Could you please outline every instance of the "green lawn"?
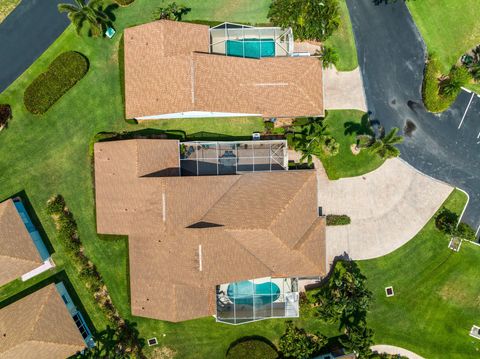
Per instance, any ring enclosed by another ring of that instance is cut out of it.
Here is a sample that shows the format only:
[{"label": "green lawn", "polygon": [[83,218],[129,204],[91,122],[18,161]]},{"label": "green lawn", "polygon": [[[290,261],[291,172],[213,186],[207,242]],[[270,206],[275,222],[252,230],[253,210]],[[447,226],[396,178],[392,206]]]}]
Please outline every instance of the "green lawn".
[{"label": "green lawn", "polygon": [[358,65],[356,47],[349,14],[346,3],[346,0],[339,0],[341,20],[340,28],[328,39],[325,42],[326,45],[335,48],[339,56],[339,60],[336,67],[340,71],[350,71],[355,69]]},{"label": "green lawn", "polygon": [[[478,21],[478,14],[480,14],[480,1],[476,0],[418,0],[407,2],[410,11],[421,34],[427,45],[428,51],[434,53],[439,62],[441,70],[445,75],[464,53],[480,43],[480,21]],[[470,86],[480,92],[480,84]]]},{"label": "green lawn", "polygon": [[0,0],[0,23],[11,13],[20,2],[22,0]]},{"label": "green lawn", "polygon": [[[479,358],[480,342],[468,335],[472,325],[477,324],[480,317],[480,282],[478,278],[478,264],[480,260],[480,247],[463,241],[460,252],[456,253],[448,249],[449,238],[435,228],[434,221],[431,221],[408,243],[396,251],[382,258],[357,262],[368,279],[368,285],[374,295],[374,302],[368,317],[368,324],[375,329],[375,343],[396,345],[413,351],[426,358]],[[465,194],[456,189],[445,202],[446,207],[460,214],[466,202]],[[394,286],[395,296],[391,298],[386,298],[384,288],[390,285]]]},{"label": "green lawn", "polygon": [[363,150],[356,156],[352,154],[350,146],[356,142],[356,133],[345,135],[345,124],[360,124],[361,118],[367,114],[357,110],[333,110],[328,112],[325,121],[328,125],[328,131],[337,141],[340,145],[339,152],[336,156],[327,157],[323,156],[320,158],[323,164],[329,178],[334,179],[357,176],[370,172],[379,167],[384,161],[378,155],[370,154],[367,150]]}]

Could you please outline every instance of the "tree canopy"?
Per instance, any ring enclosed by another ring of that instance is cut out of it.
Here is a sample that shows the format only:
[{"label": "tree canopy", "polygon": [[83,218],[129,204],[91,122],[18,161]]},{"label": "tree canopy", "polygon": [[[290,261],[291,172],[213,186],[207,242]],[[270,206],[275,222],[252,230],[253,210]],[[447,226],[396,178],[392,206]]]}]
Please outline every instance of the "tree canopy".
[{"label": "tree canopy", "polygon": [[309,359],[319,352],[321,348],[327,344],[328,340],[326,337],[320,334],[309,334],[302,328],[297,328],[290,320],[286,324],[286,332],[280,339],[279,344],[279,348],[284,358],[305,359]]},{"label": "tree canopy", "polygon": [[271,4],[268,16],[272,23],[283,28],[291,27],[296,38],[300,40],[308,40],[325,41],[339,27],[340,23],[339,7],[338,0],[273,0]]}]

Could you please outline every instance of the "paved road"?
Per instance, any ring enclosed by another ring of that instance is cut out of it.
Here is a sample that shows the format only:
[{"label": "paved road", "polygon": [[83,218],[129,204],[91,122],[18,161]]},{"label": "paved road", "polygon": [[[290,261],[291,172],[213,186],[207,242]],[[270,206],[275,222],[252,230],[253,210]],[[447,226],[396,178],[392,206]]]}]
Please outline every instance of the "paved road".
[{"label": "paved road", "polygon": [[[434,115],[425,111],[421,98],[421,90],[426,49],[422,39],[403,1],[387,5],[374,5],[373,0],[347,0],[356,40],[359,61],[364,81],[368,106],[373,118],[378,120],[388,129],[395,126],[403,129],[407,121],[414,122],[416,129],[401,146],[402,158],[422,172],[463,189],[470,194],[470,203],[462,219],[476,228],[480,227],[480,98],[463,91],[452,107],[441,115]],[[466,115],[465,111],[471,99],[471,103]]]},{"label": "paved road", "polygon": [[64,0],[22,0],[20,4],[0,25],[0,92],[2,92],[34,62],[55,40],[65,29],[68,25],[69,21],[65,14],[60,14],[57,9],[57,4],[63,2],[69,2]]}]

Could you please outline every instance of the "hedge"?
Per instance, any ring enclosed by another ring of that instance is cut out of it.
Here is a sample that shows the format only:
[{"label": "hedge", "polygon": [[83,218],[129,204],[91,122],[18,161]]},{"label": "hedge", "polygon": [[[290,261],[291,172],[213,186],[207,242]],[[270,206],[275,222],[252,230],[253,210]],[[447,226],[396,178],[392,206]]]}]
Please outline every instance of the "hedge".
[{"label": "hedge", "polygon": [[347,225],[351,223],[351,220],[349,216],[347,215],[327,215],[326,220],[327,227],[328,226],[343,225]]},{"label": "hedge", "polygon": [[43,114],[71,88],[81,79],[83,78],[88,71],[89,66],[88,59],[83,55],[78,52],[70,51],[61,54],[50,64],[46,72],[39,75],[27,88],[24,94],[24,103],[28,111],[34,114]]},{"label": "hedge", "polygon": [[226,354],[226,358],[231,359],[258,359],[275,359],[279,357],[278,353],[274,346],[267,339],[259,337],[245,337],[247,338],[242,338],[231,344],[231,345]]}]

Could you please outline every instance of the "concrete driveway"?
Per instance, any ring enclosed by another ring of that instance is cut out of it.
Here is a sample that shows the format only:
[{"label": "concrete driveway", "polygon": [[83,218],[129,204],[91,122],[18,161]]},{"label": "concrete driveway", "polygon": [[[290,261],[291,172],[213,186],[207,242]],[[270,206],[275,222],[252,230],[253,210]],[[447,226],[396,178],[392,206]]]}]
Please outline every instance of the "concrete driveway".
[{"label": "concrete driveway", "polygon": [[57,9],[57,4],[62,3],[70,2],[70,0],[22,0],[18,6],[0,25],[0,92],[4,91],[17,78],[50,46],[65,29],[70,22],[65,14],[60,14]]},{"label": "concrete driveway", "polygon": [[330,264],[335,257],[346,253],[351,258],[357,260],[368,259],[383,256],[397,249],[406,243],[416,235],[440,207],[452,191],[453,187],[422,174],[400,159],[390,159],[375,171],[359,177],[346,178],[334,181],[328,180],[321,164],[317,162],[319,205],[322,209],[324,214],[348,214],[351,219],[351,224],[344,226],[327,226],[327,256]]},{"label": "concrete driveway", "polygon": [[334,66],[324,70],[324,93],[325,107],[327,110],[340,109],[355,109],[367,112],[367,108],[363,83],[361,73],[359,68],[348,72],[339,72]]},{"label": "concrete driveway", "polygon": [[480,228],[480,98],[463,91],[450,109],[439,115],[431,114],[424,109],[421,92],[425,59],[427,49],[413,21],[404,1],[391,2],[387,5],[383,4],[376,6],[372,0],[347,0],[357,47],[358,57],[365,87],[368,110],[372,112],[372,118],[379,121],[388,129],[395,126],[403,130],[408,121],[414,125],[415,129],[400,147],[402,153],[401,157],[422,172],[463,189],[470,195],[470,201],[462,219],[476,228]]}]

